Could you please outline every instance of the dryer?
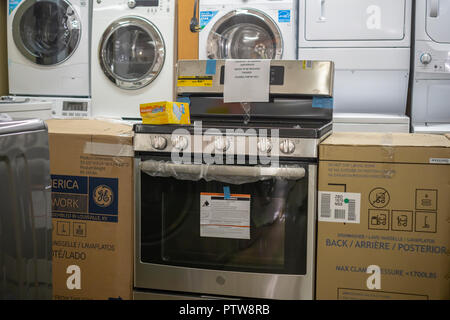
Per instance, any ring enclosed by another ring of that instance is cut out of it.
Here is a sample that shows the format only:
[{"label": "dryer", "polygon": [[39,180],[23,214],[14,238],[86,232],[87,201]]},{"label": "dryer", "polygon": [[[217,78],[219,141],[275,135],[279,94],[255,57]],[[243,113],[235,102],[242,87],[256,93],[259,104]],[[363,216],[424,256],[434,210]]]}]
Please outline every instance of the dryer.
[{"label": "dryer", "polygon": [[163,101],[175,101],[175,94],[176,32],[176,0],[126,0],[104,1],[94,1],[93,8],[92,51],[92,115],[96,117],[104,117],[134,119],[141,119],[140,112],[140,104]]},{"label": "dryer", "polygon": [[425,133],[446,133],[450,132],[450,23],[450,1],[440,0],[416,0],[414,67],[414,78],[412,84],[412,101],[411,112],[412,128],[414,132]]},{"label": "dryer", "polygon": [[17,95],[72,97],[90,97],[89,47],[90,27],[90,5],[88,0],[8,0],[8,15],[7,20],[9,84],[10,94]]},{"label": "dryer", "polygon": [[[299,44],[298,59],[304,59],[333,60],[335,65],[334,113],[350,113],[367,114],[368,118],[373,117],[368,114],[380,114],[397,116],[404,116],[406,112],[410,66],[411,16],[412,0],[322,0],[316,1],[300,0],[299,9]],[[364,121],[367,131],[371,130],[370,121]],[[361,119],[360,115],[353,120]]]},{"label": "dryer", "polygon": [[298,0],[201,0],[199,6],[199,22],[201,30],[199,36],[199,59],[274,59],[295,60],[297,56],[297,32],[298,26],[297,22]]}]

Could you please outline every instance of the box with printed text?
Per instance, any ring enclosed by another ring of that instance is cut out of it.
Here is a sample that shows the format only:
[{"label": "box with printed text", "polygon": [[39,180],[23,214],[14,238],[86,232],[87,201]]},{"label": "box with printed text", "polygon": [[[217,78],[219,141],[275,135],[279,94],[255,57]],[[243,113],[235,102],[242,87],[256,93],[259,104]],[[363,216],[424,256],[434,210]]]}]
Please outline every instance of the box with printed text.
[{"label": "box with printed text", "polygon": [[104,121],[90,120],[54,120],[47,121],[49,133],[51,175],[52,181],[52,217],[53,229],[52,238],[53,260],[53,299],[79,299],[83,300],[132,299],[133,273],[133,220],[134,214],[133,185],[133,133],[130,125]]},{"label": "box with printed text", "polygon": [[335,133],[319,145],[319,179],[317,257],[317,280],[316,299],[402,299],[450,299],[450,140],[442,135],[396,134],[385,134],[369,133],[365,134]]}]

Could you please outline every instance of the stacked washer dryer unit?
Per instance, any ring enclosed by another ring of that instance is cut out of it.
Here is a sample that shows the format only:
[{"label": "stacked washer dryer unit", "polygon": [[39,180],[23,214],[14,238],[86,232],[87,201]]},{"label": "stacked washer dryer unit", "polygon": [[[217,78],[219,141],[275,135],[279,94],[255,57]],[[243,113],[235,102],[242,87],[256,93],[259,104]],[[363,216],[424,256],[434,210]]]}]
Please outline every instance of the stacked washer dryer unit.
[{"label": "stacked washer dryer unit", "polygon": [[140,104],[163,101],[174,101],[175,97],[174,83],[176,56],[176,39],[175,35],[176,19],[176,0],[98,0],[93,3],[92,56],[92,93],[93,115],[97,117],[137,120],[141,119],[140,112]]},{"label": "stacked washer dryer unit", "polygon": [[299,9],[299,59],[334,60],[336,69],[334,95],[334,131],[374,131],[409,132],[409,118],[405,116],[406,112],[410,66],[411,18],[412,0],[300,0]]},{"label": "stacked washer dryer unit", "polygon": [[297,24],[298,0],[201,0],[199,6],[199,22],[201,30],[199,36],[199,59],[273,59],[296,60],[297,56]]},{"label": "stacked washer dryer unit", "polygon": [[88,117],[90,109],[90,49],[90,2],[86,0],[8,0],[7,6],[8,14],[7,22],[8,28],[8,51],[9,85],[11,95],[51,100],[53,104],[53,114],[57,117]]},{"label": "stacked washer dryer unit", "polygon": [[412,127],[414,132],[423,133],[450,133],[450,87],[450,1],[440,0],[417,0],[416,5],[415,42],[414,66],[415,66],[413,83],[412,84],[412,106],[411,111]]}]

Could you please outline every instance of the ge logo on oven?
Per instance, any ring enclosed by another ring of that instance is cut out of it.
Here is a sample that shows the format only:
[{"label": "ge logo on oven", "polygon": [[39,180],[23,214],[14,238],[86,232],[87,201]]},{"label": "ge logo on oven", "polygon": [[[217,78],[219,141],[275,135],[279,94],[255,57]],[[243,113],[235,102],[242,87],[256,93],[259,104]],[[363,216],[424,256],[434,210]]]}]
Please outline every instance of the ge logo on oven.
[{"label": "ge logo on oven", "polygon": [[110,206],[113,202],[114,198],[114,193],[112,189],[109,186],[105,185],[100,185],[95,188],[92,196],[97,206],[105,208]]}]

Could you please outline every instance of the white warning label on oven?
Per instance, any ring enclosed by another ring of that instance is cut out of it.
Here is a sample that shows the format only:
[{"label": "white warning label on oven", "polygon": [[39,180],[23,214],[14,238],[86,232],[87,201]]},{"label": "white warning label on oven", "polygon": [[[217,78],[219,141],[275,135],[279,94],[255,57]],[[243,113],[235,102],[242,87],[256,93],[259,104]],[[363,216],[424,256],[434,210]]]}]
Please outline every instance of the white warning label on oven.
[{"label": "white warning label on oven", "polygon": [[319,192],[318,195],[318,211],[319,221],[330,222],[354,223],[359,224],[360,220],[361,194],[357,193]]},{"label": "white warning label on oven", "polygon": [[210,193],[201,193],[200,198],[200,237],[206,237],[240,239],[250,239],[250,208],[251,196],[249,195]]}]

